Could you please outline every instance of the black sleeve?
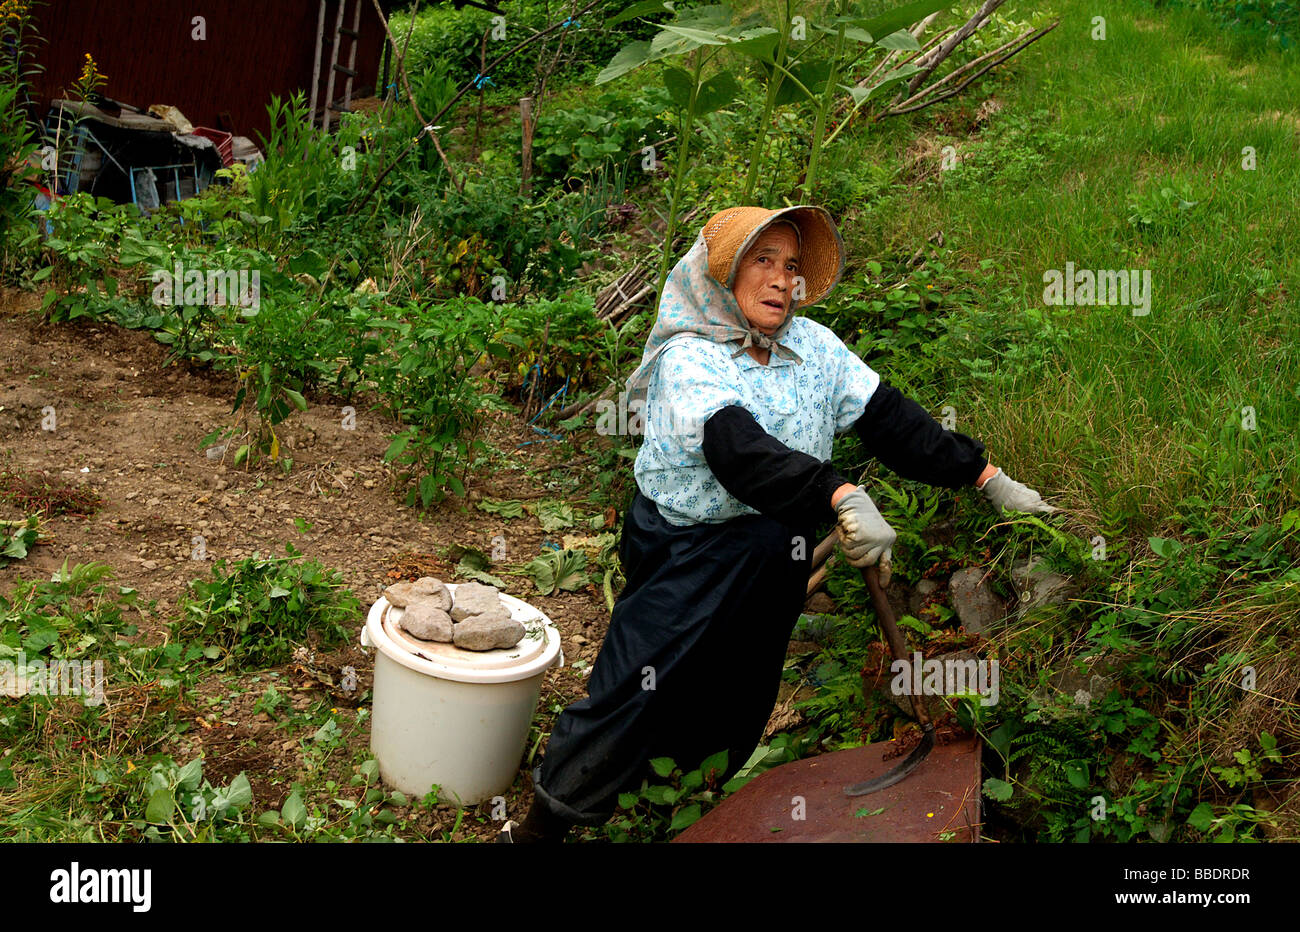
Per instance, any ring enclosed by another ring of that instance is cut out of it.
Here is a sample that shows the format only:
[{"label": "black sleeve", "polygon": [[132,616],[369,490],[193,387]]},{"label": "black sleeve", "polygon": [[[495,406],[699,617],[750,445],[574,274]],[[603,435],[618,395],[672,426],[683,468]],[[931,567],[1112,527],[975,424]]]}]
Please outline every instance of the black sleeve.
[{"label": "black sleeve", "polygon": [[742,407],[732,405],[721,409],[706,420],[703,429],[703,450],[707,464],[723,488],[743,503],[772,518],[790,526],[799,527],[836,518],[836,512],[829,503],[833,492],[847,481],[834,470],[830,463],[791,449],[763,430],[751,413]]},{"label": "black sleeve", "polygon": [[955,488],[974,484],[988,463],[983,443],[961,433],[946,430],[918,403],[882,380],[854,426],[867,452],[901,476],[936,486]]}]

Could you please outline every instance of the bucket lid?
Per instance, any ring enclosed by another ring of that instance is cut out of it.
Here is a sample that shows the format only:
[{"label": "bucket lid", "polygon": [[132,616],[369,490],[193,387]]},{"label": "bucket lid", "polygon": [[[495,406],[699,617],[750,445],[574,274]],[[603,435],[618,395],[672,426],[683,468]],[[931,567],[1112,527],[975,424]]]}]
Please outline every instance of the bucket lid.
[{"label": "bucket lid", "polygon": [[[500,683],[525,679],[551,667],[560,651],[560,632],[543,612],[519,599],[501,592],[500,599],[512,618],[525,626],[524,638],[511,648],[477,651],[468,650],[455,645],[418,639],[399,626],[404,609],[393,606],[382,596],[371,606],[364,632],[371,643],[400,664],[427,675],[460,682],[479,683]],[[457,585],[448,583],[447,587],[454,595]]]}]

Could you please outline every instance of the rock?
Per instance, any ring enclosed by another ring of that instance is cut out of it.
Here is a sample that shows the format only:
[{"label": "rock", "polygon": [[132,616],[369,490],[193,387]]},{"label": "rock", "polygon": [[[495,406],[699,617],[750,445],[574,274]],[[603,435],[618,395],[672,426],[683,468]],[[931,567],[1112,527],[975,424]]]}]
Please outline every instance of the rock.
[{"label": "rock", "polygon": [[399,625],[415,637],[424,640],[451,643],[454,638],[453,622],[449,614],[426,601],[413,601],[404,609]]},{"label": "rock", "polygon": [[488,613],[507,613],[501,603],[498,591],[493,587],[475,582],[471,582],[458,585],[450,611],[453,621],[462,622],[472,616]]},{"label": "rock", "polygon": [[815,593],[806,601],[805,608],[805,612],[809,614],[834,614],[837,610],[835,604],[827,594],[819,591]]},{"label": "rock", "polygon": [[985,571],[978,567],[969,567],[956,571],[950,579],[949,584],[951,603],[962,624],[968,632],[985,636],[992,627],[1006,615],[1005,608],[1000,600],[992,593],[983,579]]},{"label": "rock", "polygon": [[918,617],[927,599],[939,588],[937,583],[932,579],[926,578],[918,582],[909,598],[909,611],[914,617]]},{"label": "rock", "polygon": [[955,531],[955,522],[950,518],[932,525],[921,531],[921,537],[928,547],[932,547],[951,542]]},{"label": "rock", "polygon": [[405,608],[410,602],[418,600],[443,611],[449,611],[452,606],[452,594],[441,581],[433,577],[422,577],[413,582],[400,582],[387,587],[383,592],[385,599],[394,607]]},{"label": "rock", "polygon": [[454,626],[454,644],[464,649],[481,651],[513,647],[524,637],[525,629],[522,623],[512,619],[503,609],[493,612],[478,614],[468,617]]},{"label": "rock", "polygon": [[1131,655],[1113,654],[1109,652],[1075,660],[1070,660],[1052,673],[1049,682],[1052,688],[1060,691],[1077,706],[1088,707],[1091,703],[1102,701],[1119,682],[1119,675],[1125,664],[1132,659]]},{"label": "rock", "polygon": [[1012,565],[1011,574],[1012,582],[1019,598],[1019,608],[1022,613],[1041,606],[1064,603],[1077,593],[1077,589],[1069,578],[1053,572],[1042,564],[1041,558],[1035,557],[1028,560],[1018,561]]}]

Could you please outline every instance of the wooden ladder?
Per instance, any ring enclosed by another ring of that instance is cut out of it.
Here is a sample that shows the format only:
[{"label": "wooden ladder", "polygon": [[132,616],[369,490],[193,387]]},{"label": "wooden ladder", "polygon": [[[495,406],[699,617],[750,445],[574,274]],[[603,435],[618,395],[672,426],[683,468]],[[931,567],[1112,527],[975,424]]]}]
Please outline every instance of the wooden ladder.
[{"label": "wooden ladder", "polygon": [[[350,108],[353,79],[356,75],[356,59],[359,36],[362,0],[355,0],[351,28],[343,25],[348,0],[339,0],[331,48],[331,58],[323,105],[322,128],[325,133],[329,132],[333,113],[351,112]],[[313,71],[311,102],[314,114],[316,107],[324,40],[324,29],[327,0],[320,0],[318,11],[317,38]],[[336,75],[342,73],[345,77],[343,103],[341,107],[334,106],[334,91]],[[343,36],[351,40],[347,66],[342,65],[339,61]]]}]

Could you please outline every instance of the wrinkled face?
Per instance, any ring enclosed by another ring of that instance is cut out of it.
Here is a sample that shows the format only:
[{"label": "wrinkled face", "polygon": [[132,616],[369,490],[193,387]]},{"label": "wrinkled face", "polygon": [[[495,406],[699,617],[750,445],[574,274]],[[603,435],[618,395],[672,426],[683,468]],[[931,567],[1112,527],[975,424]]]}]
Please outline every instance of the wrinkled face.
[{"label": "wrinkled face", "polygon": [[738,303],[750,325],[769,335],[776,331],[790,312],[792,302],[791,295],[799,270],[799,245],[795,231],[785,224],[775,224],[762,232],[740,260],[732,288]]}]

